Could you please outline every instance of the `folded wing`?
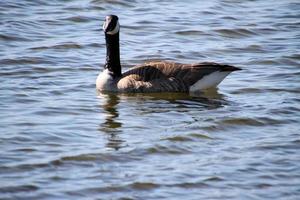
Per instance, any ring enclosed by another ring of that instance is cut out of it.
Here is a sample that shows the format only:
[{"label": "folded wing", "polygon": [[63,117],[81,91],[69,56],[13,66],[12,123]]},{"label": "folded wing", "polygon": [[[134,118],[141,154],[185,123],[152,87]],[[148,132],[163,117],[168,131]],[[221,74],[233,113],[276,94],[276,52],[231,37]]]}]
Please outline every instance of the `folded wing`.
[{"label": "folded wing", "polygon": [[185,64],[170,62],[164,62],[161,61],[157,62],[149,62],[142,65],[137,66],[124,73],[121,79],[118,84],[118,88],[126,92],[185,92],[189,91],[190,87],[194,85],[202,79],[215,72],[228,72],[228,74],[233,71],[240,70],[239,68],[228,65],[224,65],[215,63],[208,62],[191,64]]}]

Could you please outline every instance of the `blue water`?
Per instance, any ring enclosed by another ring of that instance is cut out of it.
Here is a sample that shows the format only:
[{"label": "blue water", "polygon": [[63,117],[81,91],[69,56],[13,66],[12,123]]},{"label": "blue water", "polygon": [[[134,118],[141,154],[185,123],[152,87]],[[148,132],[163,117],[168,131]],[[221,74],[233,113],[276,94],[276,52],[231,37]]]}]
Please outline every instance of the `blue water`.
[{"label": "blue water", "polygon": [[[299,199],[300,193],[300,105],[300,20],[300,4],[298,0],[276,1],[263,0],[249,1],[214,0],[210,1],[172,1],[160,0],[140,1],[102,0],[28,1],[1,0],[0,6],[0,199],[295,199]],[[107,94],[97,95],[95,88],[95,80],[105,61],[105,39],[101,29],[104,18],[109,14],[119,15],[121,27],[121,55],[123,71],[134,65],[147,61],[160,59],[186,63],[212,61],[234,65],[244,69],[228,76],[216,90],[210,90],[197,97],[181,94],[143,94],[129,95]]]}]

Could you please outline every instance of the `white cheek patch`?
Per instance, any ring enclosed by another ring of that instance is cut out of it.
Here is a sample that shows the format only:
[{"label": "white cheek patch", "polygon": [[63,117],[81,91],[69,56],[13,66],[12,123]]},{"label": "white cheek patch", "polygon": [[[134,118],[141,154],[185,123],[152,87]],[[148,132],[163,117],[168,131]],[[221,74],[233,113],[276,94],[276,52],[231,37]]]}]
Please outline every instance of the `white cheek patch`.
[{"label": "white cheek patch", "polygon": [[105,21],[103,24],[103,29],[104,31],[107,27],[107,25]]},{"label": "white cheek patch", "polygon": [[[113,35],[119,32],[120,26],[119,27],[119,23],[118,21],[115,27],[112,31],[107,32],[107,34],[112,35]],[[105,25],[107,23],[103,24]],[[104,27],[104,26],[103,26],[103,27]]]}]

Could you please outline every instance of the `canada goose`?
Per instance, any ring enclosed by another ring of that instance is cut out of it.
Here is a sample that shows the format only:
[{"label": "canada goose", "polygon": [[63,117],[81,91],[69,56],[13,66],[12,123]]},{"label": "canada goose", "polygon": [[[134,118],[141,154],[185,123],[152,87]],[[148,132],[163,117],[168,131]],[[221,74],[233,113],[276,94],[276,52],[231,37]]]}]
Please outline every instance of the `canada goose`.
[{"label": "canada goose", "polygon": [[106,42],[106,63],[103,70],[98,76],[96,82],[96,87],[98,91],[102,92],[106,91],[111,92],[191,92],[191,93],[200,91],[208,88],[215,87],[230,73],[234,71],[241,69],[233,66],[220,64],[209,62],[190,64],[182,64],[178,63],[161,61],[155,62],[150,62],[137,66],[122,74],[121,71],[120,57],[119,42],[119,35],[120,27],[117,16],[113,15],[107,15],[103,26]]}]

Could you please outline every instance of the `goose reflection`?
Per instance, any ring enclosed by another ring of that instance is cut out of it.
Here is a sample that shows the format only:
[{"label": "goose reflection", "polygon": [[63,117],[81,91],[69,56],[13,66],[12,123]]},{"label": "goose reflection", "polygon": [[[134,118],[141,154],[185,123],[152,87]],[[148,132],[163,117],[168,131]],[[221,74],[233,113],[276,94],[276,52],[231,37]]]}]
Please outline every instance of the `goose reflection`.
[{"label": "goose reflection", "polygon": [[117,150],[119,150],[124,142],[120,137],[119,134],[123,131],[121,130],[122,126],[122,123],[118,121],[119,114],[117,108],[118,103],[119,105],[120,98],[115,94],[98,94],[104,101],[102,108],[105,114],[105,118],[104,122],[99,125],[99,132],[108,134],[108,141],[106,145],[106,147],[111,148]]},{"label": "goose reflection", "polygon": [[[218,93],[217,89],[212,90],[199,94],[170,93],[153,93],[143,94],[139,93],[127,94],[100,94],[99,96],[103,101],[101,108],[106,116],[104,122],[99,125],[99,131],[108,135],[108,140],[106,147],[118,150],[124,146],[125,141],[120,138],[124,129],[119,116],[118,104],[120,103],[120,98],[124,102],[124,106],[133,111],[126,114],[131,117],[138,117],[139,113],[143,117],[148,114],[159,113],[163,114],[172,111],[180,113],[184,112],[188,114],[192,111],[210,110],[219,108],[227,104],[227,102],[222,94]],[[148,122],[140,121],[142,124],[138,125],[147,128]],[[134,120],[132,121],[136,122],[139,120]],[[138,114],[136,116],[132,113]]]},{"label": "goose reflection", "polygon": [[[172,109],[173,110],[175,109],[173,108],[182,109],[182,111],[186,110],[187,112],[194,108],[198,110],[207,110],[214,109],[222,107],[228,103],[228,102],[223,94],[219,93],[217,88],[213,88],[200,93],[187,94],[183,93],[146,93],[148,94],[143,93],[121,94],[120,97],[128,102],[132,102],[142,104],[148,103],[147,106],[141,106],[136,109],[143,110],[150,112],[168,112]],[[183,109],[187,107],[189,109]],[[166,103],[163,102],[168,102]]]}]

